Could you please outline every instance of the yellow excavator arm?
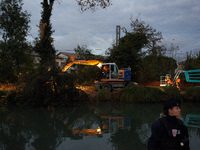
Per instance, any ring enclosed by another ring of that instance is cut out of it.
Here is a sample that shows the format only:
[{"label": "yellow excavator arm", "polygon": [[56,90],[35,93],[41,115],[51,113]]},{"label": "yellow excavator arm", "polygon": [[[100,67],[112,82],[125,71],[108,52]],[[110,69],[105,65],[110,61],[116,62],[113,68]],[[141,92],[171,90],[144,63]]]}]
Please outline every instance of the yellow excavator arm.
[{"label": "yellow excavator arm", "polygon": [[70,61],[62,70],[64,72],[71,66],[74,64],[87,65],[95,65],[99,66],[99,65],[103,64],[103,63],[97,60],[72,60],[74,61]]}]

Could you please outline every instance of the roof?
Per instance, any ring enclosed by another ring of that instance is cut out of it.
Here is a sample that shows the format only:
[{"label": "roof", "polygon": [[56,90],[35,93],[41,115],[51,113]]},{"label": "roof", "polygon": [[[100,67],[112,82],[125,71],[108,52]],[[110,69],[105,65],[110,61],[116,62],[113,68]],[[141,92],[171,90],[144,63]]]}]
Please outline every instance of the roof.
[{"label": "roof", "polygon": [[62,54],[66,56],[70,56],[68,57],[75,56],[76,58],[77,54],[76,53],[72,53],[64,52],[60,52],[56,55],[58,56]]}]

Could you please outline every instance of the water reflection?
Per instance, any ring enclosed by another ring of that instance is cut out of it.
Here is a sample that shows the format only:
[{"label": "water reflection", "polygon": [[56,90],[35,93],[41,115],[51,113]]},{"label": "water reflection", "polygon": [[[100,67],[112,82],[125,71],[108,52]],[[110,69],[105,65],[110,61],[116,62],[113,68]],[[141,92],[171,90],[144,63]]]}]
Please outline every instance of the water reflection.
[{"label": "water reflection", "polygon": [[[103,104],[93,105],[88,106],[50,109],[31,109],[13,108],[0,107],[0,146],[1,150],[17,149],[18,150],[49,150],[53,149],[62,150],[66,149],[71,150],[77,149],[98,150],[108,150],[112,149],[121,150],[127,150],[132,149],[145,150],[147,141],[151,133],[151,125],[159,116],[162,111],[161,104],[130,104],[108,103]],[[188,127],[190,136],[191,150],[198,150],[199,148],[198,144],[200,140],[200,129],[196,126],[194,127]],[[199,104],[187,103],[182,106],[182,118],[185,119],[188,114],[200,115]],[[194,122],[198,124],[198,119]]]}]

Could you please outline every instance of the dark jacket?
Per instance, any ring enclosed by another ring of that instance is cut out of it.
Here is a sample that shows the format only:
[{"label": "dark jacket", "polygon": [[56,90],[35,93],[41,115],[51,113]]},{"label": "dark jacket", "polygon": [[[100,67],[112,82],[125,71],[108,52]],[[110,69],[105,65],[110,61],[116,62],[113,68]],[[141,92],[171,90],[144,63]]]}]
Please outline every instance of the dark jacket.
[{"label": "dark jacket", "polygon": [[152,126],[152,134],[148,141],[148,150],[166,150],[164,149],[173,150],[173,149],[176,150],[189,150],[189,141],[188,139],[189,137],[187,128],[180,119],[178,119],[175,117],[170,116],[166,116],[157,120]]}]

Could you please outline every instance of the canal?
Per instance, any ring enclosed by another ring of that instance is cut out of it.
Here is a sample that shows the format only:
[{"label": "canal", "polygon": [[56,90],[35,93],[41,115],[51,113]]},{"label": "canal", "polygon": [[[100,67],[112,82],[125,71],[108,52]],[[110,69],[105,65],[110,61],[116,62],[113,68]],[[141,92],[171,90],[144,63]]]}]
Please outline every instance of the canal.
[{"label": "canal", "polygon": [[[0,107],[0,149],[3,150],[133,150],[146,150],[147,145],[147,141],[151,133],[151,126],[153,122],[159,118],[162,113],[162,104],[140,104],[104,103],[102,104],[92,104],[84,106],[61,108],[50,108],[30,109],[14,107]],[[181,107],[182,111],[181,119],[187,123],[190,137],[190,146],[191,150],[200,150],[199,146],[200,140],[200,104],[196,103],[183,103]],[[190,122],[188,117],[193,118],[195,122]]]}]

